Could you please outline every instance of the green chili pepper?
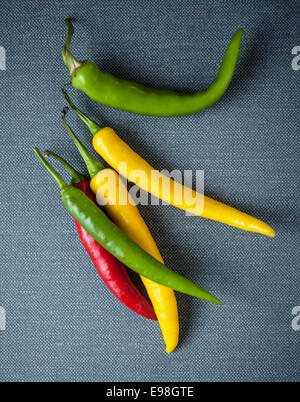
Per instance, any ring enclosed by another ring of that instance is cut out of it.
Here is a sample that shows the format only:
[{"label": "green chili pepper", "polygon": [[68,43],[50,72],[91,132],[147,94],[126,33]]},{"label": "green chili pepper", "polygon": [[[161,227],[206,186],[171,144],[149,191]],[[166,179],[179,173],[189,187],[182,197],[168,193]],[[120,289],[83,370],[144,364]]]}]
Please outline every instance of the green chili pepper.
[{"label": "green chili pepper", "polygon": [[72,54],[70,50],[70,44],[74,31],[71,21],[67,19],[66,23],[68,27],[68,35],[62,50],[63,61],[68,68],[72,79],[72,83],[74,87],[86,93],[89,97],[98,102],[114,108],[138,114],[165,117],[177,116],[191,114],[207,108],[217,102],[223,95],[227,89],[232,79],[238,59],[241,40],[244,31],[240,28],[234,35],[231,40],[225,54],[222,65],[219,70],[218,75],[214,82],[204,91],[191,94],[183,94],[177,93],[167,90],[149,88],[145,86],[124,80],[121,80],[108,73],[100,71],[94,63],[88,60],[82,61],[77,60]]},{"label": "green chili pepper", "polygon": [[94,239],[119,260],[129,268],[141,275],[159,284],[204,300],[217,304],[221,304],[221,302],[209,293],[184,277],[174,272],[147,253],[134,242],[113,223],[108,218],[82,191],[72,186],[66,184],[59,174],[55,170],[45,159],[41,154],[37,148],[33,148],[35,153],[49,173],[51,174],[60,188],[61,198],[65,206],[73,217]]}]

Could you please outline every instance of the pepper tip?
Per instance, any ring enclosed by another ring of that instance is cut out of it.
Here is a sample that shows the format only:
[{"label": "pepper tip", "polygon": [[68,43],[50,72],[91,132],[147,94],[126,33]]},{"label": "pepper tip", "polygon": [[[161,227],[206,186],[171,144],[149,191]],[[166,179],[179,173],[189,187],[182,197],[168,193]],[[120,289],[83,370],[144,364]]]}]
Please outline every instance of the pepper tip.
[{"label": "pepper tip", "polygon": [[68,105],[67,107],[66,105],[62,110],[62,117],[65,118],[67,113],[68,113],[69,109]]},{"label": "pepper tip", "polygon": [[276,232],[275,231],[272,227],[265,223],[264,225],[265,226],[261,228],[264,229],[259,233],[261,233],[269,237],[274,238],[276,236]]},{"label": "pepper tip", "polygon": [[275,238],[276,236],[276,232],[271,228],[270,232],[268,233],[268,237]]},{"label": "pepper tip", "polygon": [[212,296],[211,300],[208,300],[217,305],[222,305],[223,304],[220,300],[213,296]]},{"label": "pepper tip", "polygon": [[241,39],[244,34],[244,30],[243,28],[239,28],[236,32],[234,36],[240,40],[241,40]]}]

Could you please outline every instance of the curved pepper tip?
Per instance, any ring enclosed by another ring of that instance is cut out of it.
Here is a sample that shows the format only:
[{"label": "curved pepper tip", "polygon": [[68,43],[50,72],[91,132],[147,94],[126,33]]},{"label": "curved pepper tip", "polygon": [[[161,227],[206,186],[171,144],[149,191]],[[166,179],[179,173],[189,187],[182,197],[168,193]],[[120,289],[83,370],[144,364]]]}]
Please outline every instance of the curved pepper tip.
[{"label": "curved pepper tip", "polygon": [[166,353],[170,354],[176,349],[177,345],[173,346],[174,345],[170,346],[167,345],[166,348]]},{"label": "curved pepper tip", "polygon": [[263,228],[263,231],[261,233],[269,237],[274,238],[276,235],[276,233],[274,229],[270,226],[266,224],[265,224]]},{"label": "curved pepper tip", "polygon": [[207,299],[203,299],[207,301],[208,301],[217,305],[222,305],[222,302],[214,296],[210,294],[208,298],[207,296]]},{"label": "curved pepper tip", "polygon": [[271,227],[270,230],[268,234],[266,235],[272,238],[275,238],[276,237],[276,233]]},{"label": "curved pepper tip", "polygon": [[158,319],[154,310],[152,307],[152,304],[151,306],[150,304],[151,308],[147,313],[147,315],[144,315],[144,318],[146,318],[150,320],[157,321],[158,321]]},{"label": "curved pepper tip", "polygon": [[240,41],[244,33],[244,30],[245,29],[241,28],[237,30],[234,35],[233,38],[239,38]]},{"label": "curved pepper tip", "polygon": [[169,337],[165,337],[164,335],[164,338],[166,346],[166,353],[170,354],[177,348],[179,340],[179,336],[178,332],[172,335],[176,335],[174,336],[172,336],[169,332]]}]

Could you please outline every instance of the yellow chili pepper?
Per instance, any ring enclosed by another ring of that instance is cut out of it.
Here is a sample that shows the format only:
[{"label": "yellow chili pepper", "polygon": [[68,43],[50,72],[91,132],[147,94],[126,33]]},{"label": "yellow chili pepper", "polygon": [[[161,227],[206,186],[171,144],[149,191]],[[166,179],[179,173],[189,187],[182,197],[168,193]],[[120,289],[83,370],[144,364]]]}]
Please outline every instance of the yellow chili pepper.
[{"label": "yellow chili pepper", "polygon": [[73,104],[65,91],[63,90],[64,97],[72,108],[86,124],[93,135],[93,144],[94,148],[103,158],[109,165],[130,181],[134,183],[144,190],[152,194],[162,200],[176,207],[196,215],[206,218],[224,223],[247,231],[260,233],[270,237],[274,237],[276,232],[266,223],[236,209],[214,200],[206,196],[186,187],[163,175],[157,171],[127,145],[124,141],[120,139],[112,128],[106,127],[102,128],[96,123],[90,119]]},{"label": "yellow chili pepper", "polygon": [[[162,200],[188,212],[233,226],[241,229],[253,232],[257,232],[272,237],[276,236],[274,230],[267,224],[251,216],[236,209],[214,200],[182,185],[156,171],[144,160],[127,145],[124,141],[119,138],[113,129],[106,127],[97,132],[93,139],[93,145],[95,149],[106,161],[109,165],[120,173],[120,174],[136,184],[141,188]],[[196,200],[193,204],[184,200]],[[165,186],[161,185],[165,182]],[[196,205],[200,205],[199,209]]]},{"label": "yellow chili pepper", "polygon": [[[67,124],[64,110],[63,117],[63,121],[75,144],[83,158],[86,164],[91,177],[90,186],[91,190],[97,195],[98,202],[103,205],[105,210],[113,222],[136,243],[147,252],[162,263],[164,262],[153,238],[137,207],[127,191],[117,172],[109,168],[104,168],[100,162],[94,159]],[[178,344],[179,334],[179,324],[177,304],[175,295],[173,290],[164,286],[158,284],[142,276],[141,277],[144,284],[158,319],[166,346],[166,352],[170,353],[175,349]]]},{"label": "yellow chili pepper", "polygon": [[[142,248],[159,261],[164,263],[156,244],[148,228],[124,185],[119,179],[119,175],[113,169],[105,169],[94,176],[91,181],[90,186],[93,192],[97,195],[97,199],[100,204],[104,204],[104,208],[114,223],[134,241]],[[174,292],[173,290],[155,283],[141,276],[141,278],[145,286],[157,316],[166,345],[166,352],[171,353],[176,347],[178,343],[179,333],[179,326],[177,304]],[[120,204],[120,200],[125,201],[123,206]]]}]

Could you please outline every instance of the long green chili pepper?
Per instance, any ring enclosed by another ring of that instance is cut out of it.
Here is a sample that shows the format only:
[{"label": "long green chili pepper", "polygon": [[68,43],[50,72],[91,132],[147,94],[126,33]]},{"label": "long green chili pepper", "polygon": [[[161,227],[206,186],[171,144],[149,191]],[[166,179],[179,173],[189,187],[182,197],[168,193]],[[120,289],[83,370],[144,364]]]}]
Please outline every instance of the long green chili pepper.
[{"label": "long green chili pepper", "polygon": [[214,82],[204,91],[191,94],[182,94],[173,92],[168,90],[149,88],[143,85],[124,80],[119,79],[108,73],[100,71],[98,67],[92,62],[87,60],[83,61],[77,60],[72,54],[70,50],[70,45],[72,37],[74,33],[74,28],[70,20],[65,20],[68,27],[68,35],[63,47],[62,53],[63,61],[68,68],[72,79],[72,83],[74,87],[84,92],[95,101],[114,108],[138,114],[165,117],[177,116],[191,114],[207,108],[217,102],[223,95],[227,89],[232,79],[238,59],[241,40],[243,35],[243,30],[239,29],[233,36],[226,51],[222,65],[219,70],[218,75]]},{"label": "long green chili pepper", "polygon": [[189,280],[171,270],[147,253],[134,242],[113,223],[110,220],[82,191],[72,186],[66,184],[62,178],[50,164],[46,161],[37,148],[33,148],[35,153],[45,168],[51,175],[59,186],[62,201],[67,209],[76,221],[99,243],[126,266],[141,275],[155,282],[183,293],[185,293],[216,304],[222,304],[219,300],[212,295]]}]

